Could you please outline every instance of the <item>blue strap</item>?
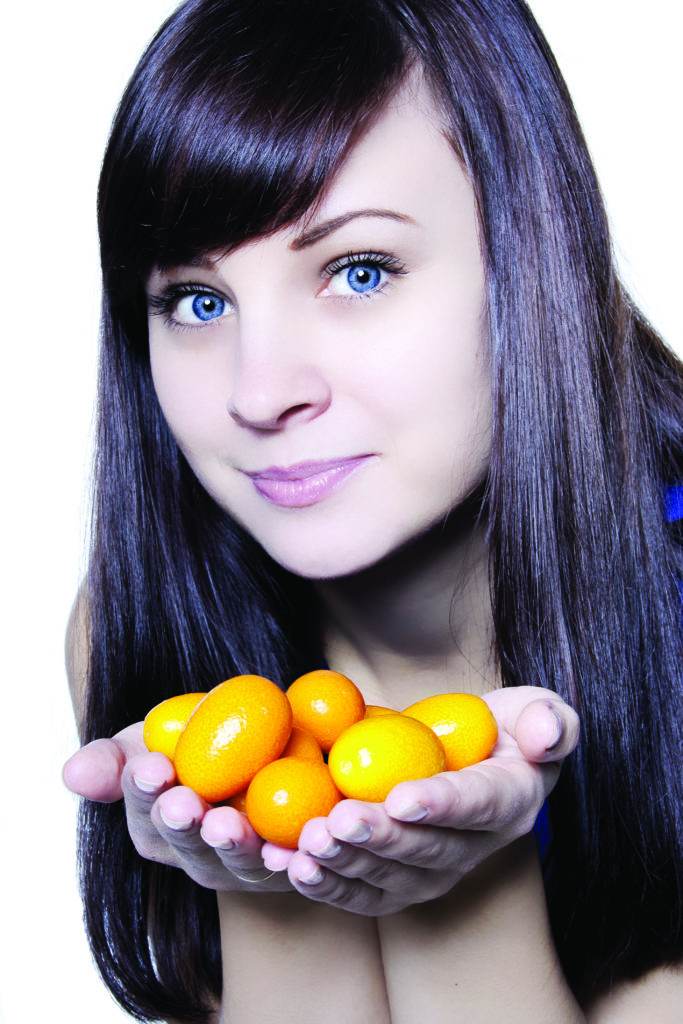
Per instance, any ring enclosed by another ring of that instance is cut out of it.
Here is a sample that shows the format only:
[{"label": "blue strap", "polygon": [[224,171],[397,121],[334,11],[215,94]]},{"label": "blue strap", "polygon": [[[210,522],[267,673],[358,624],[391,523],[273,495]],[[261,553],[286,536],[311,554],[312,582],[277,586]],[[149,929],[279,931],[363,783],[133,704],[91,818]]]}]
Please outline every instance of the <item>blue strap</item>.
[{"label": "blue strap", "polygon": [[683,518],[683,485],[674,485],[666,488],[665,493],[665,501],[666,517],[668,522],[676,521]]},{"label": "blue strap", "polygon": [[546,799],[542,805],[534,825],[533,830],[536,839],[540,861],[543,862],[550,844],[552,835],[549,821],[548,806],[548,799]]}]

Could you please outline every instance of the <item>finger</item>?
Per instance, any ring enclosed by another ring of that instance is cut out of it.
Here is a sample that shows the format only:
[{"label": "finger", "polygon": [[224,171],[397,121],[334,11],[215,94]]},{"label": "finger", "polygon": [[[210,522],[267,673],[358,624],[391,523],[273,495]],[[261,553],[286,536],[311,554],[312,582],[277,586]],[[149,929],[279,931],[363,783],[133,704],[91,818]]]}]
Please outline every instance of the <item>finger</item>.
[{"label": "finger", "polygon": [[261,850],[261,854],[264,864],[269,870],[278,871],[282,871],[286,870],[295,851],[266,841],[263,845]]},{"label": "finger", "polygon": [[[230,887],[228,874],[231,870],[264,868],[259,852],[260,840],[253,831],[248,835],[239,811],[231,807],[213,808],[200,796],[188,786],[175,786],[161,794],[148,811],[151,825],[173,854],[175,862],[191,878],[205,887],[224,889]],[[210,844],[204,836],[211,838]]]},{"label": "finger", "polygon": [[[261,891],[293,892],[294,888],[285,874],[272,878],[262,878],[264,866],[269,871],[280,871],[263,857],[264,841],[254,830],[245,814],[230,806],[212,807],[206,812],[201,825],[200,833],[203,841],[211,847],[223,871],[234,880],[233,888],[248,891],[256,884]],[[262,881],[246,881],[241,876],[255,870]],[[219,888],[226,888],[224,881]],[[286,851],[291,855],[294,851]],[[274,847],[277,851],[282,848]]]},{"label": "finger", "polygon": [[160,835],[150,817],[152,808],[160,795],[175,785],[176,779],[173,763],[164,755],[158,752],[149,752],[145,754],[137,754],[125,763],[120,778],[128,830],[136,850],[145,858],[165,863],[175,862],[174,858],[169,858],[167,843]]},{"label": "finger", "polygon": [[429,778],[397,784],[385,798],[384,807],[389,816],[407,822],[419,821],[454,829],[496,831],[508,828],[529,830],[546,796],[556,781],[560,768],[557,764],[532,765],[518,757],[517,759],[490,759],[454,772],[442,772]]},{"label": "finger", "polygon": [[65,763],[62,770],[62,780],[67,788],[78,795],[97,802],[114,802],[122,798],[121,775],[126,759],[119,747],[110,739],[101,738],[87,744],[71,756]]},{"label": "finger", "polygon": [[111,738],[99,738],[85,745],[65,762],[62,771],[63,782],[72,792],[97,802],[114,802],[123,798],[121,775],[127,760],[131,757],[148,751],[142,738],[143,723],[139,722],[125,728]]},{"label": "finger", "polygon": [[[346,817],[335,821],[331,817],[312,819],[304,825],[299,840],[299,850],[323,866],[349,879],[360,879],[376,887],[395,893],[424,893],[431,889],[434,872],[440,868],[452,870],[460,851],[456,834],[440,829],[400,825],[388,817],[380,805],[371,805],[356,801],[345,801],[352,806],[346,808]],[[365,840],[360,838],[352,842],[338,842],[338,832],[349,833],[348,825],[366,824],[372,830]],[[435,842],[440,848],[438,856],[432,856],[432,847]],[[298,858],[302,870],[308,871],[308,862]]]},{"label": "finger", "polygon": [[[239,888],[238,883],[230,871],[231,863],[226,840],[222,841],[224,849],[218,850],[206,842],[202,834],[204,819],[211,810],[224,810],[239,818],[239,812],[233,808],[211,808],[207,802],[189,787],[176,786],[161,795],[154,803],[150,811],[150,822],[178,866],[193,880],[204,887],[220,890]],[[237,856],[234,860],[245,862],[245,866],[262,867],[261,861],[252,857],[249,861]],[[239,824],[232,826],[232,833],[240,839]]]},{"label": "finger", "polygon": [[483,695],[498,723],[517,743],[525,757],[534,761],[559,761],[571,753],[578,743],[580,730],[580,721],[576,711],[557,694],[543,687],[521,686],[499,688]]},{"label": "finger", "polygon": [[326,868],[322,868],[300,851],[296,851],[288,867],[288,876],[293,887],[300,893],[313,901],[327,903],[350,912],[368,916],[379,916],[400,909],[396,904],[394,895],[358,879],[347,879]]},{"label": "finger", "polygon": [[264,865],[262,854],[263,839],[256,833],[245,814],[230,806],[212,807],[205,814],[201,827],[201,839],[213,849],[223,865],[231,871],[263,869]]},{"label": "finger", "polygon": [[[383,805],[352,800],[346,800],[339,803],[322,822],[333,841],[342,839],[340,851],[329,865],[345,874],[349,865],[349,876],[354,878],[353,851],[359,852],[359,848],[372,855],[372,859],[361,862],[369,873],[362,876],[374,884],[382,884],[393,890],[403,881],[412,886],[424,883],[424,872],[453,872],[468,869],[470,864],[481,859],[500,845],[499,839],[488,832],[477,834],[448,828],[425,825],[405,824],[390,817]],[[304,825],[299,846],[318,858],[318,825],[312,825],[310,833]],[[389,875],[396,871],[397,885]],[[359,826],[367,826],[362,833],[355,828]]]},{"label": "finger", "polygon": [[562,700],[545,698],[532,701],[521,712],[515,724],[513,733],[520,750],[528,760],[538,762],[561,761],[573,751],[578,743],[580,731],[580,721],[576,711]]}]

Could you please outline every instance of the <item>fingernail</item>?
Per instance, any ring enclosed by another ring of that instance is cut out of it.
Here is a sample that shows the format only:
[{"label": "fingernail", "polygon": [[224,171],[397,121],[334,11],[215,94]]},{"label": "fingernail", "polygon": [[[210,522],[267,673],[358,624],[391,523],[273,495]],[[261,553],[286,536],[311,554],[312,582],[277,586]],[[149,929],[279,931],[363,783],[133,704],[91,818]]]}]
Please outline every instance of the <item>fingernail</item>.
[{"label": "fingernail", "polygon": [[550,735],[551,743],[546,747],[546,751],[549,752],[553,750],[558,744],[562,736],[563,728],[563,722],[561,718],[554,708],[548,707],[555,721]]},{"label": "fingernail", "polygon": [[341,852],[341,846],[332,840],[325,845],[321,850],[311,850],[310,852],[313,857],[319,857],[324,859],[333,857],[337,855]]},{"label": "fingernail", "polygon": [[204,836],[202,836],[205,842],[214,849],[229,850],[233,849],[237,844],[232,840],[228,838],[222,839],[208,839]]},{"label": "fingernail", "polygon": [[428,809],[417,803],[411,804],[401,805],[395,810],[387,810],[388,814],[403,821],[414,822],[423,819],[428,813]]},{"label": "fingernail", "polygon": [[347,830],[340,833],[339,838],[353,842],[359,842],[366,841],[372,835],[372,827],[364,821],[360,820]]},{"label": "fingernail", "polygon": [[154,782],[149,780],[145,780],[134,774],[133,777],[134,782],[138,789],[147,794],[151,794],[156,792],[162,788],[163,783]]},{"label": "fingernail", "polygon": [[316,866],[316,869],[309,875],[305,877],[299,877],[299,880],[305,884],[310,885],[314,885],[319,884],[323,879],[324,875],[323,870]]},{"label": "fingernail", "polygon": [[171,819],[166,816],[160,807],[160,815],[164,823],[173,830],[180,831],[189,829],[193,822],[193,819],[177,821]]}]

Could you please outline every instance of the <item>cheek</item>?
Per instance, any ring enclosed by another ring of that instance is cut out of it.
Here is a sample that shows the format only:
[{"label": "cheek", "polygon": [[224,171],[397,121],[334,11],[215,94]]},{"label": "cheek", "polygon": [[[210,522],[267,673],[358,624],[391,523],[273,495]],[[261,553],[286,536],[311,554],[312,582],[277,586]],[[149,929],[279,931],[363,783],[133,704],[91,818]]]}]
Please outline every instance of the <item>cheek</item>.
[{"label": "cheek", "polygon": [[211,448],[217,436],[225,432],[228,418],[225,387],[222,381],[222,372],[207,355],[196,351],[190,359],[187,352],[178,350],[165,340],[157,344],[150,333],[150,363],[154,386],[162,412],[171,431],[182,449],[200,450]]},{"label": "cheek", "polygon": [[425,489],[430,494],[449,495],[454,487],[459,492],[476,482],[489,460],[491,425],[490,370],[484,315],[484,281],[476,269],[469,277],[460,276],[458,288],[444,279],[426,301],[407,303],[400,318],[389,333],[391,341],[382,343],[382,359],[374,365],[372,385],[376,409],[381,402],[382,415],[391,443],[392,452],[405,470],[406,487]]}]

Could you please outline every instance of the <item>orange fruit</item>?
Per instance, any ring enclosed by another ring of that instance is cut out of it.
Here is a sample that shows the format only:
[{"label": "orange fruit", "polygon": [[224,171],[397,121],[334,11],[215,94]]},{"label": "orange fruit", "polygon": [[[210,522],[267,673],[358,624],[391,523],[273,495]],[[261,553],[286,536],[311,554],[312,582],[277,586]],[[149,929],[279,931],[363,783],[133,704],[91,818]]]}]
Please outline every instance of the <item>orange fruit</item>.
[{"label": "orange fruit", "polygon": [[160,752],[172,760],[179,736],[185,727],[187,721],[199,702],[206,696],[205,691],[175,695],[160,702],[151,709],[145,717],[143,725],[143,740],[149,751]]},{"label": "orange fruit", "polygon": [[490,755],[498,739],[498,728],[495,718],[486,702],[477,695],[466,693],[450,693],[431,696],[421,700],[404,709],[402,714],[413,718],[430,727],[443,745],[445,751],[448,770],[457,770],[485,759]]},{"label": "orange fruit", "polygon": [[[290,738],[282,752],[279,759],[287,757],[296,757],[302,760],[324,763],[323,754],[318,743],[310,734],[294,726],[291,732]],[[246,814],[246,799],[247,787],[226,801],[229,805]]]},{"label": "orange fruit", "polygon": [[290,849],[296,849],[303,825],[314,816],[326,816],[336,803],[342,799],[342,795],[334,784],[327,765],[293,757],[284,757],[273,761],[261,769],[253,778],[247,790],[246,801],[246,814],[254,830],[265,840]]},{"label": "orange fruit", "polygon": [[313,735],[324,752],[328,752],[339,735],[351,725],[363,719],[365,714],[365,702],[359,688],[345,675],[331,670],[321,669],[306,673],[293,681],[286,691],[293,713],[293,724]]},{"label": "orange fruit", "polygon": [[389,714],[396,714],[400,713],[393,709],[377,705],[367,704],[366,709],[365,718],[377,717]]},{"label": "orange fruit", "polygon": [[346,797],[381,803],[393,787],[400,782],[427,777],[442,771],[446,764],[445,752],[439,740],[430,728],[413,718],[397,714],[370,717],[351,726],[337,739],[329,753],[328,766],[334,783]]},{"label": "orange fruit", "polygon": [[279,757],[289,739],[292,727],[292,710],[284,692],[273,682],[259,675],[245,674],[227,679],[213,688],[196,707],[179,737],[174,760],[178,782],[191,788],[209,802],[223,801],[244,789],[259,770],[266,764]]},{"label": "orange fruit", "polygon": [[311,734],[296,726],[293,726],[290,737],[280,756],[282,758],[290,756],[305,760],[309,760],[323,763],[324,758],[320,746],[316,740]]},{"label": "orange fruit", "polygon": [[239,811],[246,814],[246,799],[247,787],[233,796],[227,801],[227,805],[234,807]]}]

